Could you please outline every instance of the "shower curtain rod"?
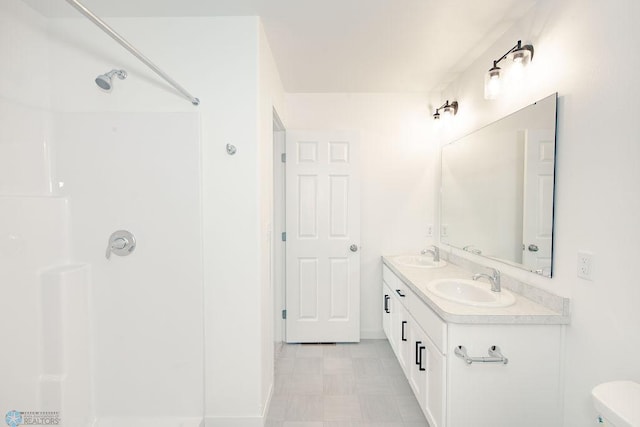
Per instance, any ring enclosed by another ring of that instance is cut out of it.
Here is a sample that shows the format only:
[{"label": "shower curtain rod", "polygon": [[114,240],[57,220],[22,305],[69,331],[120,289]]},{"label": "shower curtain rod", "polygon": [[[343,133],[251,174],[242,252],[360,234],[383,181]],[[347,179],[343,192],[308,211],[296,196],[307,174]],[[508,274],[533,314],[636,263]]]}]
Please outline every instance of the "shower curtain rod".
[{"label": "shower curtain rod", "polygon": [[199,105],[200,100],[192,95],[178,83],[163,71],[133,46],[125,39],[116,32],[97,16],[77,0],[65,0],[90,20],[121,45],[160,76],[191,101],[193,105]]}]

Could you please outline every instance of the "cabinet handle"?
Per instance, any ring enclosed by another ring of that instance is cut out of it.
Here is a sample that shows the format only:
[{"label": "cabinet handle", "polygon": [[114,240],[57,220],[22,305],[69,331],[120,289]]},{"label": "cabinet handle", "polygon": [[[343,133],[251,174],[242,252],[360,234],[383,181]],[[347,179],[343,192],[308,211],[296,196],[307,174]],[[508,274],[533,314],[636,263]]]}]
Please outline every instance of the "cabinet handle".
[{"label": "cabinet handle", "polygon": [[415,364],[419,366],[421,365],[420,352],[420,347],[422,343],[421,341],[416,341],[415,344],[416,345],[415,350],[416,348]]},{"label": "cabinet handle", "polygon": [[407,339],[405,337],[405,324],[407,324],[407,321],[402,321],[401,324],[401,340],[403,341],[407,341]]},{"label": "cabinet handle", "polygon": [[386,313],[390,313],[389,307],[388,303],[390,298],[389,295],[385,295],[384,298],[385,298],[384,303],[384,309]]},{"label": "cabinet handle", "polygon": [[396,292],[399,296],[404,298],[406,295],[402,293],[400,289],[396,289]]},{"label": "cabinet handle", "polygon": [[418,350],[419,356],[419,370],[422,371],[426,371],[426,368],[423,368],[422,363],[423,362],[422,355],[422,350],[424,350],[427,348],[424,346],[420,346]]}]

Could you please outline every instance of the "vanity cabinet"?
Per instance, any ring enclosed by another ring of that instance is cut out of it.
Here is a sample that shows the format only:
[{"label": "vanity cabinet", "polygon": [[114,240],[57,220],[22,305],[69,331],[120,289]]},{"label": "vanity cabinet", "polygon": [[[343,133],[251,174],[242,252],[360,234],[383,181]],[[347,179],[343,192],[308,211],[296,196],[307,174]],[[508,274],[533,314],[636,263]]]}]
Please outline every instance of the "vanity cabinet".
[{"label": "vanity cabinet", "polygon": [[[445,373],[446,359],[427,333],[412,315],[411,310],[418,313],[421,318],[430,316],[416,309],[416,304],[423,304],[416,300],[416,295],[408,289],[406,285],[385,267],[383,286],[383,300],[388,301],[384,309],[383,315],[384,329],[390,343],[416,397],[431,427],[437,427],[444,426],[443,420],[445,407]],[[443,335],[444,323],[434,318],[429,318],[425,323],[432,331],[431,335],[436,336],[441,340]]]},{"label": "vanity cabinet", "polygon": [[[385,332],[426,418],[431,427],[462,427],[479,426],[508,427],[561,426],[561,370],[562,324],[481,324],[476,317],[471,324],[445,322],[423,301],[421,297],[388,268],[383,266],[383,296],[388,302],[384,308]],[[456,346],[464,346],[470,357],[488,357],[489,347],[498,345],[503,355],[509,359],[508,364],[476,362],[469,364],[455,354]]]}]

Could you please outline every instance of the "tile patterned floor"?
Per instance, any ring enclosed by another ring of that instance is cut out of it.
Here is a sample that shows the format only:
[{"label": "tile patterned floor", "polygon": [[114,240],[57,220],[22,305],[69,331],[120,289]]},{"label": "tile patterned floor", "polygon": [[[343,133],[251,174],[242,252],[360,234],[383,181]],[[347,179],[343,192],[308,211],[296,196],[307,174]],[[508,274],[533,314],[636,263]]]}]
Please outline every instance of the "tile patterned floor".
[{"label": "tile patterned floor", "polygon": [[275,375],[275,388],[267,420],[266,427],[429,427],[391,348],[386,340],[364,340],[357,344],[317,345],[285,345],[276,360]]}]

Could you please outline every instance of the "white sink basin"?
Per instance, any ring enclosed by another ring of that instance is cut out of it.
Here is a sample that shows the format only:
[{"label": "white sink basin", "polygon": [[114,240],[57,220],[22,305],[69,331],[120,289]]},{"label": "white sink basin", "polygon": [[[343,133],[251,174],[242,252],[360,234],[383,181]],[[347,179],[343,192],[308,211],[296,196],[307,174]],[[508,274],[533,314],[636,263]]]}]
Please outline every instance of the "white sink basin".
[{"label": "white sink basin", "polygon": [[515,296],[510,292],[506,290],[499,292],[492,292],[488,283],[464,279],[440,279],[432,281],[427,284],[427,289],[431,292],[440,297],[466,305],[481,307],[504,307],[512,305],[515,301]]},{"label": "white sink basin", "polygon": [[435,262],[432,256],[426,255],[405,255],[403,256],[398,256],[394,258],[394,261],[401,265],[410,267],[427,268],[437,268],[446,266],[448,264],[442,260]]}]

